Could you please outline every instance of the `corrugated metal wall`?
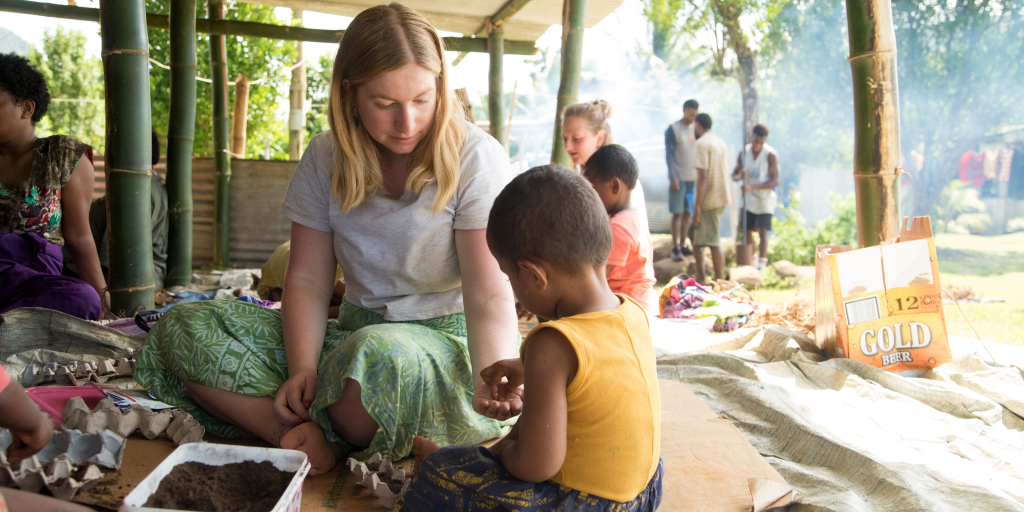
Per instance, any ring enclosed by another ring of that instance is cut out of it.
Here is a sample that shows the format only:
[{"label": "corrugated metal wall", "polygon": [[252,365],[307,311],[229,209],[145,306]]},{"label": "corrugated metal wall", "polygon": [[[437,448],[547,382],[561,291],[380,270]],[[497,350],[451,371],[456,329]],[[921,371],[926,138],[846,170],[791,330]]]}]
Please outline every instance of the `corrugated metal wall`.
[{"label": "corrugated metal wall", "polygon": [[[233,159],[231,163],[232,176],[231,205],[231,236],[230,240],[231,262],[232,267],[261,267],[270,256],[275,248],[289,238],[291,221],[277,213],[297,162],[283,161],[241,160]],[[193,162],[193,266],[198,268],[212,263],[214,196],[214,179],[213,160],[209,158],[195,158]],[[105,195],[105,181],[103,155],[94,157],[96,169],[94,199]],[[165,158],[154,169],[164,177],[166,171]]]}]

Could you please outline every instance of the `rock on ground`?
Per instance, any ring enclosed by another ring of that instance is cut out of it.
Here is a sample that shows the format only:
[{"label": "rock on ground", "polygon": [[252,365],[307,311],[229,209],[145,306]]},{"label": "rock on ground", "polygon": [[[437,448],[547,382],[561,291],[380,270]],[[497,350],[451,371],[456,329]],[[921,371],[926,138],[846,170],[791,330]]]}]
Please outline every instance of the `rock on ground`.
[{"label": "rock on ground", "polygon": [[742,284],[750,288],[760,286],[762,279],[760,271],[752,266],[741,266],[728,269],[729,280]]},{"label": "rock on ground", "polygon": [[771,265],[779,276],[783,278],[798,278],[800,275],[799,267],[793,263],[787,260],[780,260]]},{"label": "rock on ground", "polygon": [[665,284],[675,276],[684,272],[683,262],[674,262],[670,259],[663,259],[654,263],[655,276],[659,284]]},{"label": "rock on ground", "polygon": [[671,235],[659,234],[661,235],[651,235],[652,246],[653,250],[653,261],[656,262],[666,259],[670,259],[672,246],[672,240]]}]

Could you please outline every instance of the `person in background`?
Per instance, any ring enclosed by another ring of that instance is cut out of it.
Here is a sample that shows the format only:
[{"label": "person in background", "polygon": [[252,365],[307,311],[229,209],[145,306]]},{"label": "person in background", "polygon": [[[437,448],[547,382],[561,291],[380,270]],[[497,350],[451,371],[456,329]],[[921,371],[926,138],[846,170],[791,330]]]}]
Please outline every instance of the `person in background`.
[{"label": "person in background", "polygon": [[[109,296],[88,222],[94,175],[91,146],[62,134],[39,139],[35,135],[35,127],[49,108],[50,97],[45,79],[24,57],[11,53],[0,55],[0,284],[0,313],[22,307],[48,308],[89,320],[98,320],[109,306]],[[80,270],[81,279],[61,275],[63,264],[62,246],[66,246],[72,259]]]},{"label": "person in background", "polygon": [[499,361],[482,371],[492,401],[520,403],[521,415],[508,434],[489,449],[478,446],[442,446],[424,437],[415,438],[416,477],[396,507],[403,512],[474,510],[654,512],[662,501],[664,466],[660,456],[661,407],[654,352],[647,315],[633,299],[612,293],[606,281],[605,261],[613,242],[605,210],[595,190],[577,174],[556,164],[532,169],[514,179],[494,201],[487,227],[488,246],[518,297],[530,311],[547,320],[532,330],[522,345],[519,358]]},{"label": "person in background", "polygon": [[724,141],[712,131],[712,119],[707,113],[701,113],[695,119],[695,133],[698,139],[695,149],[695,167],[698,173],[695,191],[695,206],[690,237],[694,245],[696,272],[695,278],[699,284],[705,284],[706,277],[703,248],[708,246],[712,257],[715,279],[724,279],[724,256],[720,246],[719,221],[720,217],[730,202],[728,186],[728,148]]},{"label": "person in background", "polygon": [[[276,248],[272,255],[261,269],[260,279],[256,289],[259,299],[280,302],[283,297],[287,272],[291,254],[291,242],[289,239]],[[342,269],[339,264],[336,269],[334,280],[334,285],[328,314],[328,318],[337,318],[339,313],[341,303],[344,297],[346,286]]]},{"label": "person in background", "polygon": [[639,171],[635,158],[623,147],[615,143],[600,148],[591,157],[584,168],[584,176],[596,190],[610,218],[613,241],[606,267],[608,284],[612,292],[627,296],[634,300],[647,312],[657,313],[657,303],[653,294],[653,286],[656,281],[653,265],[653,250],[649,233],[642,229],[639,213],[630,206],[630,196],[637,183]]},{"label": "person in background", "polygon": [[746,221],[745,241],[747,245],[753,244],[753,231],[757,230],[759,239],[759,256],[755,267],[762,270],[767,264],[768,236],[772,228],[773,214],[777,204],[777,189],[779,182],[779,171],[778,154],[776,149],[766,143],[769,132],[769,128],[762,124],[757,124],[752,131],[751,141],[738,156],[736,167],[732,175],[734,181],[743,180],[742,192],[744,196],[745,223]]},{"label": "person in background", "polygon": [[[53,435],[54,427],[48,416],[40,410],[17,381],[12,379],[4,368],[0,365],[0,427],[8,429],[12,436],[13,440],[6,453],[7,461],[17,466],[21,460],[31,457],[48,445]],[[38,494],[7,488],[0,488],[0,512],[81,512],[91,510],[85,507]]]},{"label": "person in background", "polygon": [[[152,169],[150,190],[152,238],[155,290],[163,289],[166,276],[168,233],[168,198],[164,180],[155,169],[160,160],[160,145],[157,134],[152,132]],[[89,223],[91,232],[96,242],[97,250],[104,275],[109,279],[109,228],[107,224],[106,195],[92,201],[89,213]],[[65,250],[65,275],[77,276],[77,270]]]},{"label": "person in background", "polygon": [[690,99],[683,103],[683,117],[670,125],[665,132],[666,159],[670,184],[669,201],[669,210],[672,215],[671,224],[671,231],[673,246],[670,254],[673,261],[682,261],[683,256],[692,254],[692,250],[684,244],[694,207],[694,191],[697,174],[694,166],[696,138],[694,122],[700,106],[696,100]]}]

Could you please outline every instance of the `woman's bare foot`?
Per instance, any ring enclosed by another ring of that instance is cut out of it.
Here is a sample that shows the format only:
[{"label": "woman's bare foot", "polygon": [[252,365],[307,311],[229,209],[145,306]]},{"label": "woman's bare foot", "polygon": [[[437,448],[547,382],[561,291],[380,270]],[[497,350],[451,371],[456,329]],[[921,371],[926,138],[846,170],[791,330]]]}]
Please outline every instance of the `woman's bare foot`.
[{"label": "woman's bare foot", "polygon": [[416,436],[414,440],[413,452],[415,457],[414,473],[419,473],[420,466],[425,457],[440,449],[440,445],[421,436]]},{"label": "woman's bare foot", "polygon": [[279,448],[290,449],[301,451],[306,454],[312,466],[309,472],[309,476],[316,476],[330,471],[336,464],[341,454],[341,448],[335,444],[327,442],[322,429],[313,422],[306,422],[287,431],[280,439]]}]

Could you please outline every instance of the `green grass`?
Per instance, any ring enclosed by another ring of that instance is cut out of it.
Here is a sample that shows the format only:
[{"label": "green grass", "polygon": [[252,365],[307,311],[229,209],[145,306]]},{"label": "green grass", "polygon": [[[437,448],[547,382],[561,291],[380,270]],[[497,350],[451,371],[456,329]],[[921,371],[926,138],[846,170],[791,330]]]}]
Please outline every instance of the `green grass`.
[{"label": "green grass", "polygon": [[1024,232],[991,237],[968,235],[940,234],[935,237],[936,249],[941,272],[959,275],[988,276],[1024,272]]}]

